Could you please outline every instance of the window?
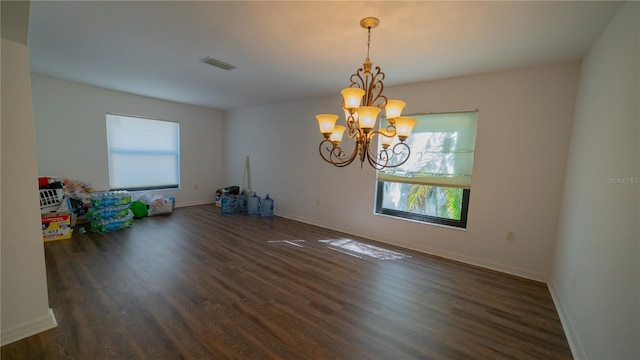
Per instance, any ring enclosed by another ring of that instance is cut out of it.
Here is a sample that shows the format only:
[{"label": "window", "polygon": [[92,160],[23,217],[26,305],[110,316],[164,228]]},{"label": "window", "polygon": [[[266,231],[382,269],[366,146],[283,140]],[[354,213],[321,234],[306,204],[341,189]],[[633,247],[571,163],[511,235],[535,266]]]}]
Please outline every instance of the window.
[{"label": "window", "polygon": [[121,115],[106,114],[109,175],[109,184],[111,189],[141,190],[179,188],[180,163],[179,123],[175,122],[155,120]]},{"label": "window", "polygon": [[406,140],[411,149],[411,154],[406,163],[398,167],[378,171],[375,213],[397,217],[452,226],[466,229],[468,204],[469,203],[477,123],[477,111],[452,113],[420,115],[414,116],[418,121],[411,136]]}]

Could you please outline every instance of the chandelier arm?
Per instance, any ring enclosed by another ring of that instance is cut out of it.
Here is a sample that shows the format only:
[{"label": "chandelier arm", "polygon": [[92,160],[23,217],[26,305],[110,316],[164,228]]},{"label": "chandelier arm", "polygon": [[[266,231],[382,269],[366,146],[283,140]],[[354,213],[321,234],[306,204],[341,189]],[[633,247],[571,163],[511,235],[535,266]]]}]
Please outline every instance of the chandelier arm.
[{"label": "chandelier arm", "polygon": [[376,72],[371,75],[371,81],[368,85],[365,96],[367,105],[365,106],[377,106],[381,108],[385,108],[387,101],[387,97],[383,94],[384,86],[383,81],[386,75],[381,70],[379,66],[375,67]]},{"label": "chandelier arm", "polygon": [[[349,114],[346,120],[349,130],[357,127],[355,118],[354,118],[353,114]],[[348,110],[344,105],[344,100],[343,103],[343,110],[349,111]]]},{"label": "chandelier arm", "polygon": [[383,95],[384,87],[383,81],[386,75],[382,72],[380,66],[375,67],[376,72],[367,74],[367,72],[362,68],[357,69],[356,73],[352,74],[350,78],[350,87],[360,88],[366,91],[363,99],[363,106],[376,106],[382,108],[386,107],[387,97]]},{"label": "chandelier arm", "polygon": [[385,167],[390,168],[394,168],[403,165],[409,158],[411,154],[411,150],[409,146],[405,143],[404,142],[400,142],[400,143],[395,144],[391,150],[393,154],[392,157],[398,155],[402,154],[405,149],[406,149],[406,155],[399,163],[392,165],[388,165]]},{"label": "chandelier arm", "polygon": [[[334,154],[335,153],[339,154],[343,152],[341,148],[337,146],[327,138],[320,143],[319,148],[319,152],[324,161],[333,164],[332,158]],[[323,153],[323,148],[327,154],[326,156],[324,152]]]},{"label": "chandelier arm", "polygon": [[353,87],[360,88],[364,90],[366,90],[365,83],[365,81],[362,75],[364,71],[364,69],[362,68],[358,68],[355,73],[350,76],[350,86],[348,87]]},{"label": "chandelier arm", "polygon": [[370,137],[373,137],[374,134],[380,134],[388,137],[392,137],[396,135],[396,129],[395,125],[388,125],[384,130],[388,131],[385,133],[381,131],[383,129],[374,130],[373,130],[369,133]]},{"label": "chandelier arm", "polygon": [[[357,124],[353,114],[349,114],[346,118],[345,121],[347,125],[348,132],[347,134],[349,138],[353,138],[359,133]],[[344,102],[343,100],[342,108],[347,112],[349,111],[345,106]]]},{"label": "chandelier arm", "polygon": [[377,170],[381,170],[387,167],[388,162],[393,155],[389,156],[387,149],[382,149],[379,154],[372,154],[371,151],[367,151],[367,159],[369,163],[373,168]]},{"label": "chandelier arm", "polygon": [[366,135],[366,140],[365,144],[362,149],[361,160],[363,162],[366,153],[366,158],[369,164],[377,170],[381,170],[385,167],[389,160],[393,155],[389,156],[389,155],[386,149],[382,149],[379,154],[376,154],[374,149],[375,147],[373,140],[374,135],[381,133],[377,130],[371,132]]},{"label": "chandelier arm", "polygon": [[355,138],[359,137],[360,131],[357,126],[356,126],[352,124],[347,124],[349,125],[348,128],[349,129],[348,136],[350,138]]},{"label": "chandelier arm", "polygon": [[371,98],[373,90],[372,88],[374,85],[373,79],[370,72],[368,74],[365,70],[365,74],[364,85],[363,90],[365,90],[365,94],[363,98],[363,106],[373,106],[373,103],[371,102]]},{"label": "chandelier arm", "polygon": [[389,135],[386,135],[392,137],[396,135],[396,128],[395,124],[390,124],[384,129],[389,132]]},{"label": "chandelier arm", "polygon": [[[338,167],[344,167],[352,163],[355,159],[358,153],[358,146],[355,146],[353,152],[350,154],[348,158],[342,159],[336,157],[336,161],[331,161],[330,163],[335,166]],[[344,155],[344,152],[342,152],[341,155]],[[333,155],[332,158],[333,160]]]},{"label": "chandelier arm", "polygon": [[347,157],[345,157],[345,153],[339,145],[336,145],[327,138],[320,143],[319,148],[319,152],[321,156],[324,161],[337,167],[343,167],[349,165],[355,158],[358,152],[358,147],[356,146],[353,152]]}]

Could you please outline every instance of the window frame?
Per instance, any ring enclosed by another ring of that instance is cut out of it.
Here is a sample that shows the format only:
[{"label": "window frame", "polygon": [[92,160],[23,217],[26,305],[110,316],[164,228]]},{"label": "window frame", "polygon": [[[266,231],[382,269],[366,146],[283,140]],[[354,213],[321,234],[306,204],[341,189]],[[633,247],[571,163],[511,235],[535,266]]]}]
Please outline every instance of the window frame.
[{"label": "window frame", "polygon": [[[376,186],[374,206],[374,214],[389,216],[400,219],[416,221],[427,224],[445,226],[463,229],[467,229],[469,203],[471,190],[469,188],[463,187],[460,215],[459,220],[429,215],[415,213],[407,211],[393,209],[383,207],[384,189],[385,183],[393,181],[382,181],[376,178]],[[443,115],[461,113],[473,113],[480,114],[478,109],[471,110],[430,113],[417,114],[412,116]],[[434,184],[428,186],[434,186],[444,188],[452,188],[458,186],[450,186]],[[477,139],[477,116],[476,119],[476,126],[475,135]],[[474,153],[475,151],[475,138],[474,140]],[[422,185],[416,182],[415,185]],[[412,182],[404,182],[410,184]]]},{"label": "window frame", "polygon": [[[153,190],[173,190],[180,189],[181,155],[180,128],[180,122],[133,115],[114,113],[106,113],[105,117],[108,173],[109,190],[116,190],[142,191]],[[145,150],[126,148],[117,148],[113,149],[110,139],[114,134],[109,132],[110,124],[110,117],[130,118],[130,119],[174,124],[176,125],[175,136],[176,145],[174,150],[164,152],[157,149],[143,149]],[[171,172],[175,175],[175,183],[167,184],[152,184],[138,186],[126,184],[122,186],[114,186],[112,179],[112,154],[129,154],[134,156],[142,154],[164,156],[170,155],[173,158],[175,158],[175,172]]]},{"label": "window frame", "polygon": [[468,208],[470,196],[470,189],[463,189],[460,219],[458,220],[439,217],[421,214],[413,213],[406,211],[392,209],[382,207],[383,196],[381,196],[384,191],[384,181],[377,181],[376,188],[376,196],[374,213],[380,215],[387,215],[395,218],[413,220],[428,224],[444,225],[459,228],[466,229],[468,216]]}]

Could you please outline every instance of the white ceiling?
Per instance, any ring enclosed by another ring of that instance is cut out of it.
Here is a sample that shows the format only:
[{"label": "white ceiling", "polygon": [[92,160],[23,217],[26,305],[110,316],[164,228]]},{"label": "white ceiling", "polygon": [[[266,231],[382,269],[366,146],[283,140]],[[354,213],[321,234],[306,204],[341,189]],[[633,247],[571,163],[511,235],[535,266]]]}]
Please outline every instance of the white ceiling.
[{"label": "white ceiling", "polygon": [[[32,73],[153,97],[225,110],[335,94],[348,85],[348,79],[366,57],[367,32],[359,26],[360,19],[369,16],[379,17],[381,25],[372,31],[370,59],[386,73],[385,86],[576,60],[581,59],[602,32],[622,3],[612,1],[594,2],[434,2],[350,2],[197,1],[87,2],[31,1],[29,44]],[[207,55],[237,66],[233,71],[223,70],[198,62]]]}]

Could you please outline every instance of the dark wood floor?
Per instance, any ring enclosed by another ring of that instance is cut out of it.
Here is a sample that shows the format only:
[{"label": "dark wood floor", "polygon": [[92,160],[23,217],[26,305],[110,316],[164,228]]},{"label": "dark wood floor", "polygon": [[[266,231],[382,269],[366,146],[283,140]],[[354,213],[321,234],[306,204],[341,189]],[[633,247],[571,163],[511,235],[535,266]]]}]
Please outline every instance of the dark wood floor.
[{"label": "dark wood floor", "polygon": [[[1,348],[2,359],[356,359],[571,359],[571,354],[547,287],[543,284],[469,266],[353,237],[337,232],[281,218],[265,219],[239,214],[223,216],[213,204],[176,209],[171,215],[136,220],[132,228],[107,234],[75,233],[72,239],[45,244],[50,304],[60,325],[56,328]],[[356,257],[329,247],[323,240],[350,238],[410,255],[405,259],[381,260],[364,256]],[[282,240],[305,240],[291,243],[277,242]]]}]

